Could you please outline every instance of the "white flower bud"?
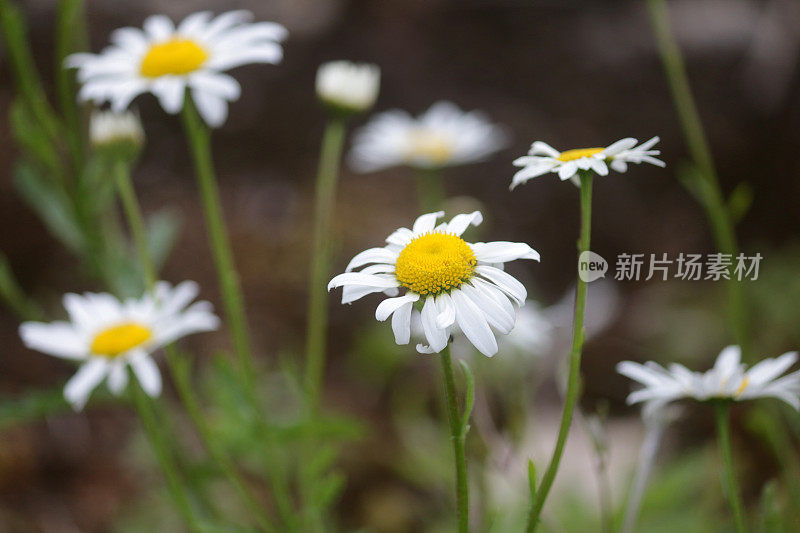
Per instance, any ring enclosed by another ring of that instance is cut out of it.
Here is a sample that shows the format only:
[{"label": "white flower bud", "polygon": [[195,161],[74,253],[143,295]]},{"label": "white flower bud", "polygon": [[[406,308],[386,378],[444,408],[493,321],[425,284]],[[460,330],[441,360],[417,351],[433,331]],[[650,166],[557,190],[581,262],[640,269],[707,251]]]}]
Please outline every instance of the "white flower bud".
[{"label": "white flower bud", "polygon": [[365,112],[373,106],[378,96],[380,81],[380,70],[377,65],[369,64],[357,64],[347,61],[341,60],[326,63],[320,66],[317,72],[316,83],[316,91],[319,98],[326,104],[337,110],[344,112]]},{"label": "white flower bud", "polygon": [[91,144],[97,149],[120,151],[127,154],[136,155],[144,144],[145,137],[141,122],[137,114],[129,111],[118,113],[111,111],[101,111],[97,110],[92,113],[89,128],[89,136]]}]

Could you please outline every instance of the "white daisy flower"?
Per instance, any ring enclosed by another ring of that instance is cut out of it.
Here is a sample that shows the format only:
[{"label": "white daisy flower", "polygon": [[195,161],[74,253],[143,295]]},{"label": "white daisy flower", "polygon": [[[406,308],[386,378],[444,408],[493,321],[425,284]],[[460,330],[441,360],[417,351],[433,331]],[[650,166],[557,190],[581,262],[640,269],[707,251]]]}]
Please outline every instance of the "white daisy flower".
[{"label": "white daisy flower", "polygon": [[441,101],[432,105],[428,110],[416,119],[402,110],[393,110],[377,114],[362,128],[356,132],[349,158],[351,166],[359,172],[370,172],[394,166],[403,165],[426,169],[436,168],[480,161],[507,145],[508,137],[503,128],[491,123],[480,111],[464,112],[451,102]]},{"label": "white daisy flower", "polygon": [[238,100],[242,88],[236,80],[223,72],[236,67],[253,63],[277,64],[282,60],[283,52],[279,42],[286,38],[287,32],[283,26],[271,22],[249,23],[253,14],[243,10],[225,12],[215,18],[207,11],[195,13],[187,17],[176,27],[170,19],[163,15],[154,15],[145,20],[143,30],[128,27],[115,30],[111,35],[112,44],[99,54],[73,54],[66,59],[66,66],[78,68],[77,76],[82,85],[79,95],[79,100],[100,103],[109,101],[113,110],[119,112],[125,110],[133,99],[142,93],[151,92],[158,98],[164,110],[171,114],[177,114],[182,107],[187,87],[191,92],[191,96],[201,116],[211,126],[220,126],[227,118],[227,102]]},{"label": "white daisy flower", "polygon": [[649,149],[659,141],[659,137],[654,137],[637,147],[638,140],[631,138],[624,138],[605,148],[588,148],[572,149],[560,152],[542,141],[537,141],[532,144],[527,156],[520,157],[513,162],[514,166],[524,167],[514,175],[510,188],[547,173],[556,173],[562,181],[572,179],[575,183],[578,170],[591,170],[602,177],[609,173],[609,164],[615,172],[624,173],[627,169],[627,163],[640,163],[644,162],[662,167],[666,164],[652,156],[660,155],[660,151]]},{"label": "white daisy flower", "polygon": [[[444,212],[429,213],[418,217],[411,229],[401,227],[386,239],[387,246],[367,250],[356,255],[347,266],[346,271],[331,280],[327,289],[343,287],[342,303],[350,303],[368,294],[382,292],[391,297],[378,304],[375,317],[381,322],[391,317],[396,342],[402,345],[410,342],[412,309],[415,302],[420,302],[422,327],[427,344],[416,345],[420,353],[438,353],[446,347],[452,332],[458,330],[483,354],[491,357],[499,350],[492,328],[506,335],[513,329],[516,320],[517,308],[525,303],[527,292],[522,284],[502,269],[503,263],[518,259],[539,260],[539,254],[526,244],[509,242],[469,243],[460,237],[469,226],[482,223],[482,213],[458,214],[449,223],[435,224]],[[405,289],[405,293],[399,297],[400,289]]]},{"label": "white daisy flower", "polygon": [[67,383],[63,395],[75,410],[81,410],[94,389],[107,377],[110,392],[118,396],[127,386],[128,374],[126,367],[130,365],[143,390],[151,397],[159,396],[162,386],[161,375],[150,353],[189,334],[217,329],[219,322],[209,302],[203,301],[191,303],[199,292],[196,282],[186,281],[174,287],[166,282],[159,282],[152,294],[146,294],[141,298],[122,301],[107,293],[66,294],[63,299],[70,321],[58,321],[49,323],[27,322],[20,325],[20,336],[27,347],[56,357],[83,362],[78,371]]},{"label": "white daisy flower", "polygon": [[326,104],[336,109],[348,112],[363,112],[371,108],[377,99],[380,83],[380,70],[378,66],[373,64],[358,64],[342,60],[325,63],[318,68],[316,79],[316,91],[319,98]]},{"label": "white daisy flower", "polygon": [[687,398],[703,401],[714,399],[742,400],[770,397],[780,399],[800,411],[800,370],[778,378],[797,361],[798,352],[788,352],[777,358],[765,359],[749,369],[741,362],[741,349],[737,346],[728,346],[719,355],[712,369],[704,373],[691,371],[679,364],[672,364],[666,369],[653,361],[642,364],[626,361],[617,364],[618,372],[642,384],[645,388],[632,392],[627,399],[629,404],[645,402],[647,410],[652,411],[672,401]]}]

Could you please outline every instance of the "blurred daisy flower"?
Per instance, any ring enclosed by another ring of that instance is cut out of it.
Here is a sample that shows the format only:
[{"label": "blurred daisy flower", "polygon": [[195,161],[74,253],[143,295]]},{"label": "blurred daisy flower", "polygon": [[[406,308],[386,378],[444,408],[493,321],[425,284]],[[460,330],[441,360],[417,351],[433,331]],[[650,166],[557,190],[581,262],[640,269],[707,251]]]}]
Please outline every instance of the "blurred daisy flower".
[{"label": "blurred daisy flower", "polygon": [[[411,314],[416,301],[422,305],[420,316],[426,344],[416,345],[420,353],[439,353],[446,347],[452,332],[458,329],[483,355],[492,356],[499,350],[492,327],[506,335],[514,328],[517,308],[525,303],[527,292],[521,283],[502,269],[503,263],[519,259],[539,260],[539,254],[526,244],[509,242],[469,243],[460,237],[468,227],[482,223],[482,213],[458,214],[449,223],[435,224],[444,211],[421,215],[414,223],[412,229],[400,228],[386,239],[387,246],[367,250],[356,255],[347,266],[346,272],[333,278],[327,288],[343,287],[342,303],[350,303],[368,294],[382,292],[391,297],[378,304],[376,319],[383,322],[390,317],[397,344],[408,344],[411,336]],[[400,289],[407,291],[399,297]]]},{"label": "blurred daisy flower", "polygon": [[349,158],[351,166],[359,172],[369,172],[400,165],[406,165],[417,168],[432,169],[480,161],[507,145],[508,136],[503,128],[491,123],[482,112],[464,112],[451,102],[441,101],[434,104],[417,119],[400,110],[392,110],[375,115],[363,128],[356,132]]},{"label": "blurred daisy flower", "polygon": [[660,154],[660,150],[650,150],[659,141],[659,137],[654,137],[637,147],[638,139],[624,138],[605,148],[587,148],[573,149],[560,152],[544,142],[537,141],[532,144],[528,154],[515,160],[512,164],[523,168],[514,175],[510,188],[513,189],[518,185],[536,177],[549,173],[557,173],[561,180],[571,179],[576,182],[575,174],[580,170],[591,170],[602,176],[609,174],[609,165],[615,172],[626,173],[628,163],[648,163],[661,167],[665,166],[664,162],[654,157]]},{"label": "blurred daisy flower", "polygon": [[316,92],[321,101],[335,111],[343,112],[348,114],[368,111],[374,104],[378,95],[380,83],[380,70],[377,65],[369,64],[358,64],[342,60],[325,63],[318,68],[316,79]]},{"label": "blurred daisy flower", "polygon": [[629,404],[645,402],[645,410],[652,411],[672,401],[687,398],[703,401],[715,399],[743,400],[770,397],[780,399],[800,411],[800,371],[779,377],[797,361],[798,352],[788,352],[777,358],[765,359],[748,369],[741,361],[741,349],[737,346],[728,346],[720,353],[712,369],[704,373],[691,371],[679,364],[673,364],[667,369],[652,361],[642,364],[626,361],[617,364],[618,372],[642,384],[645,388],[632,392],[627,399]]},{"label": "blurred daisy flower", "polygon": [[93,110],[89,125],[89,139],[94,149],[101,153],[114,157],[118,157],[126,161],[132,161],[138,156],[145,142],[145,136],[139,116],[135,112],[127,111],[119,113],[109,110],[105,111]]},{"label": "blurred daisy flower", "polygon": [[107,378],[110,391],[117,396],[127,387],[129,364],[144,391],[151,397],[159,396],[162,386],[161,375],[150,353],[189,334],[217,329],[220,321],[214,314],[210,303],[205,301],[192,303],[199,291],[197,283],[186,281],[174,287],[166,282],[159,282],[154,291],[140,298],[121,301],[109,293],[65,294],[63,303],[70,320],[47,323],[27,322],[20,325],[20,336],[27,347],[57,357],[81,362],[80,370],[67,382],[63,395],[75,410],[81,410],[96,387]]},{"label": "blurred daisy flower", "polygon": [[68,56],[65,66],[78,69],[77,77],[82,86],[78,96],[80,100],[98,104],[109,101],[113,110],[119,112],[125,110],[133,99],[142,93],[151,92],[158,98],[163,109],[172,115],[178,113],[182,107],[187,87],[191,92],[192,99],[203,119],[211,126],[220,126],[227,118],[227,102],[238,100],[241,90],[239,83],[223,71],[251,63],[280,63],[284,51],[278,43],[286,38],[287,32],[283,26],[272,22],[249,23],[252,17],[250,11],[238,10],[224,13],[213,19],[210,11],[199,12],[188,16],[176,27],[170,19],[163,15],[154,15],[145,20],[143,30],[128,27],[115,30],[111,35],[112,44],[99,54],[80,53]]}]

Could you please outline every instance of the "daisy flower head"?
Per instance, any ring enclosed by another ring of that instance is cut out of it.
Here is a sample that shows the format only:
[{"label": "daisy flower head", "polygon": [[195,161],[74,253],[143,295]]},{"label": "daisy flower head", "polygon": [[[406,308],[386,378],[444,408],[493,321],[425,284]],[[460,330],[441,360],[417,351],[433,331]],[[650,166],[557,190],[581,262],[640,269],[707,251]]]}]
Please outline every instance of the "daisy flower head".
[{"label": "daisy flower head", "polygon": [[140,298],[121,301],[109,293],[66,294],[62,300],[70,320],[47,323],[25,322],[20,327],[20,335],[26,347],[57,357],[80,362],[81,366],[65,386],[64,396],[77,412],[82,409],[94,389],[106,379],[111,392],[117,396],[127,387],[129,366],[145,392],[152,397],[159,396],[162,386],[161,374],[150,355],[156,350],[189,334],[217,329],[219,321],[208,301],[193,302],[199,291],[197,283],[186,281],[174,287],[166,282],[159,282],[151,293],[147,293]]},{"label": "daisy flower head", "polygon": [[373,64],[357,64],[349,61],[340,60],[325,63],[318,68],[316,79],[316,89],[317,95],[321,101],[335,112],[347,115],[366,111],[374,105],[378,95],[380,83],[380,68]]},{"label": "daisy flower head", "polygon": [[661,167],[665,166],[664,162],[654,157],[660,155],[660,151],[650,149],[659,141],[659,137],[654,137],[639,146],[637,139],[628,137],[620,140],[604,148],[584,148],[572,149],[560,152],[542,141],[534,141],[527,155],[516,159],[512,164],[523,168],[514,174],[510,189],[531,179],[549,173],[556,173],[562,181],[569,179],[578,184],[576,174],[580,171],[592,171],[601,176],[607,175],[610,169],[622,173],[626,172],[628,163],[648,163]]},{"label": "daisy flower head", "polygon": [[434,104],[425,112],[416,118],[401,110],[392,110],[375,115],[366,125],[356,132],[349,158],[351,166],[359,172],[369,172],[402,165],[425,169],[433,169],[480,161],[506,146],[509,137],[503,128],[490,122],[484,114],[478,111],[464,112],[451,102],[441,101]]},{"label": "daisy flower head", "polygon": [[739,346],[728,346],[719,355],[712,369],[705,372],[694,372],[679,364],[672,364],[667,369],[654,362],[642,364],[626,361],[617,364],[618,372],[645,386],[631,393],[626,400],[630,404],[645,402],[645,410],[652,411],[672,401],[688,398],[700,401],[723,399],[737,401],[770,397],[780,399],[800,411],[800,370],[781,377],[798,359],[798,352],[788,352],[776,358],[765,359],[748,369],[741,361],[741,350]]},{"label": "daisy flower head", "polygon": [[190,90],[193,102],[206,123],[214,127],[222,125],[228,116],[227,102],[238,100],[241,90],[239,83],[224,71],[240,66],[253,63],[278,64],[282,59],[283,52],[279,43],[287,37],[287,31],[283,26],[270,22],[249,23],[253,15],[244,9],[224,13],[216,17],[206,11],[195,13],[187,17],[177,26],[165,15],[154,15],[146,19],[142,29],[128,27],[115,30],[111,35],[111,44],[99,54],[80,53],[68,56],[65,66],[78,69],[77,77],[82,86],[78,96],[81,101],[91,101],[97,104],[110,101],[113,111],[124,111],[136,96],[149,92],[156,96],[164,110],[171,114],[177,114],[183,106],[186,90]]},{"label": "daisy flower head", "polygon": [[346,272],[333,278],[327,289],[343,287],[342,303],[350,303],[372,293],[384,292],[389,297],[381,302],[376,309],[376,319],[382,322],[390,318],[396,342],[402,346],[410,341],[412,311],[415,303],[421,307],[420,317],[426,343],[417,344],[419,353],[439,353],[447,346],[451,333],[459,330],[483,355],[492,356],[499,350],[493,329],[507,335],[515,326],[517,307],[524,305],[527,294],[525,286],[502,269],[504,263],[518,259],[539,260],[539,254],[526,244],[509,242],[469,243],[460,237],[468,227],[482,223],[482,213],[476,211],[469,214],[458,214],[448,223],[437,224],[437,219],[443,216],[444,212],[425,214],[416,219],[411,229],[401,227],[386,238],[387,246],[367,250],[356,255],[347,266]]}]

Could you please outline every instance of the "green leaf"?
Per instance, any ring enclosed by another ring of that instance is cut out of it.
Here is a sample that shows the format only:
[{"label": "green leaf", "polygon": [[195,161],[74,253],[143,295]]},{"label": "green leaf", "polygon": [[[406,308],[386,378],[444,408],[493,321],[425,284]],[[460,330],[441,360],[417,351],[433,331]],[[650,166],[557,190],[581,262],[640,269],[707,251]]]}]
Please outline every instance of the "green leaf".
[{"label": "green leaf", "polygon": [[156,270],[160,270],[163,266],[172,250],[179,235],[182,223],[180,215],[173,211],[167,210],[162,210],[150,216],[147,221],[147,235],[148,245]]},{"label": "green leaf", "polygon": [[61,390],[45,390],[41,391],[29,391],[17,398],[4,398],[0,403],[0,429],[5,429],[14,426],[40,420],[48,416],[70,412],[70,407],[64,399]]},{"label": "green leaf", "polygon": [[11,130],[15,140],[28,157],[43,167],[53,172],[60,172],[60,161],[56,147],[51,143],[47,132],[43,130],[35,119],[27,103],[21,100],[15,100],[11,106],[9,118]]},{"label": "green leaf", "polygon": [[474,389],[475,387],[473,375],[467,363],[463,360],[458,360],[461,366],[465,376],[466,385],[465,398],[465,407],[462,416],[460,429],[462,438],[466,435],[469,430],[469,421],[474,405]]},{"label": "green leaf", "polygon": [[68,248],[77,253],[83,250],[86,243],[83,235],[75,219],[68,197],[62,190],[51,183],[32,166],[23,162],[17,165],[15,176],[15,185],[19,193],[26,202],[41,218],[50,232]]},{"label": "green leaf", "polygon": [[532,502],[535,497],[536,491],[536,472],[534,463],[531,458],[528,461],[528,480],[530,492],[530,499]]},{"label": "green leaf", "polygon": [[37,304],[26,295],[18,283],[5,255],[0,252],[0,296],[5,302],[8,307],[20,318],[24,320],[42,320],[44,314]]}]

